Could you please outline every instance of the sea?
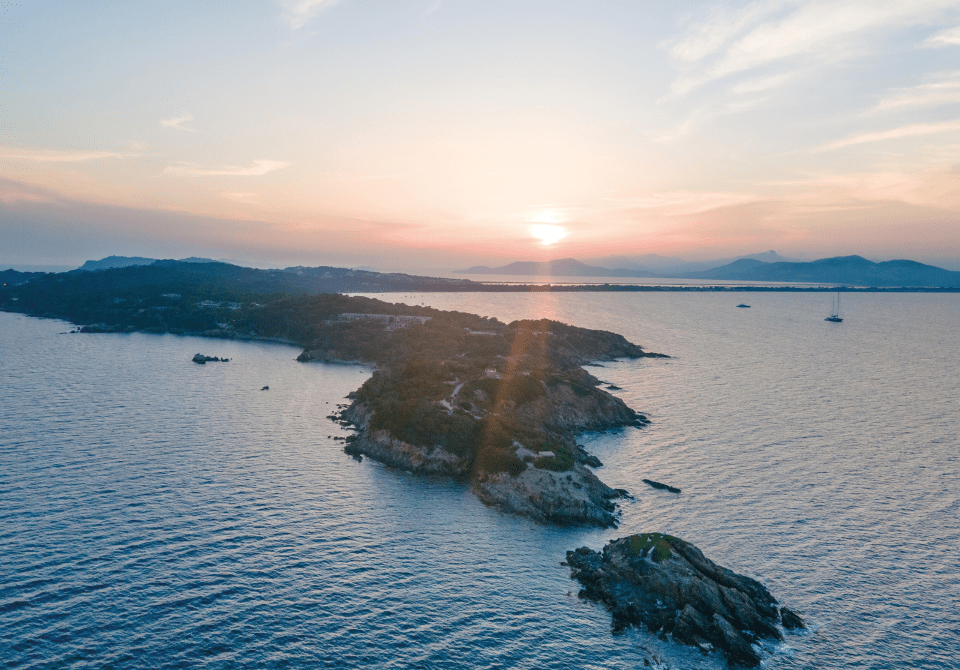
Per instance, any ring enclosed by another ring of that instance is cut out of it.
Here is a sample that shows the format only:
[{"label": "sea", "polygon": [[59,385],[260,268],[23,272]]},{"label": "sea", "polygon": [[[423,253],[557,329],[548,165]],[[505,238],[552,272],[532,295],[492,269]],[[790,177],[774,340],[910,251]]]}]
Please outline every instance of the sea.
[{"label": "sea", "polygon": [[[452,668],[529,669],[726,668],[726,661],[637,628],[614,634],[605,608],[581,599],[564,561],[566,551],[638,532],[661,531],[685,538],[718,563],[762,581],[779,601],[802,615],[809,629],[764,646],[765,668],[960,668],[960,294],[845,294],[842,324],[828,323],[829,293],[726,292],[382,294],[384,300],[476,313],[505,320],[543,317],[616,332],[666,358],[612,361],[587,369],[653,422],[647,428],[581,435],[581,443],[605,463],[596,474],[609,485],[630,490],[619,528],[547,527],[485,507],[462,481],[416,475],[343,454],[345,430],[327,418],[372,372],[366,367],[295,362],[300,349],[280,344],[138,334],[72,334],[68,323],[0,312],[0,668]],[[193,364],[195,353],[227,357],[228,363]],[[648,487],[644,477],[681,488],[680,495]]]}]

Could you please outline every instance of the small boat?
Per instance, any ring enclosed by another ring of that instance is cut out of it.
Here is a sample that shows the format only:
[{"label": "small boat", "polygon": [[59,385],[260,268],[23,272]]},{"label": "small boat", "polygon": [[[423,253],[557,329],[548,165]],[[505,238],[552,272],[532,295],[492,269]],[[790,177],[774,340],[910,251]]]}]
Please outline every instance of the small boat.
[{"label": "small boat", "polygon": [[742,303],[737,305],[738,308],[749,308],[752,306],[745,304]]},{"label": "small boat", "polygon": [[840,323],[844,320],[840,317],[840,296],[839,291],[834,300],[833,299],[831,314],[830,316],[825,318],[825,321],[839,323]]}]

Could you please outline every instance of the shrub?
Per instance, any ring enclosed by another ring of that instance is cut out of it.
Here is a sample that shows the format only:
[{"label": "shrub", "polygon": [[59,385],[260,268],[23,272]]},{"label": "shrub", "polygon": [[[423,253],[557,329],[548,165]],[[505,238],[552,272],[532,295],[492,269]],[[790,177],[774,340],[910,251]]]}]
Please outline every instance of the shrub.
[{"label": "shrub", "polygon": [[644,533],[630,536],[627,540],[629,550],[635,555],[639,555],[644,559],[652,549],[652,560],[658,563],[670,557],[671,553],[669,542],[672,536],[660,533]]},{"label": "shrub", "polygon": [[513,453],[509,451],[495,448],[486,448],[481,450],[476,459],[476,468],[484,472],[491,473],[506,472],[515,477],[523,473],[527,469],[527,464]]},{"label": "shrub", "polygon": [[558,450],[553,457],[545,457],[537,458],[534,463],[536,468],[560,472],[568,471],[573,467],[574,461],[573,456],[565,450]]}]

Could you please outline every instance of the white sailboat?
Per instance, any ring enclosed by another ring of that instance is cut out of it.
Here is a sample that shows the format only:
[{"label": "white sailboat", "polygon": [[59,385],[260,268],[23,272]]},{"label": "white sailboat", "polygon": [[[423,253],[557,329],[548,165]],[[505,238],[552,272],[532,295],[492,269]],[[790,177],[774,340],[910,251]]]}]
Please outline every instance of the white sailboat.
[{"label": "white sailboat", "polygon": [[825,318],[825,321],[839,323],[844,320],[840,317],[840,296],[839,291],[834,300],[833,299],[831,314],[830,316]]}]

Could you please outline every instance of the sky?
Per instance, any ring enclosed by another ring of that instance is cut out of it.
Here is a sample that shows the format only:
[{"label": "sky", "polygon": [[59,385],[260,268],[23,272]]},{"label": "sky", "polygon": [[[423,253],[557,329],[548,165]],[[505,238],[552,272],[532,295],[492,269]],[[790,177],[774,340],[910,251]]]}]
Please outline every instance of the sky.
[{"label": "sky", "polygon": [[422,271],[550,258],[658,254],[696,260],[775,250],[784,256],[809,259],[856,253],[875,260],[910,258],[960,270],[960,0],[872,0],[701,2],[621,0],[170,0],[160,3],[0,1],[0,266],[69,266],[113,254],[164,257],[204,256],[262,266],[334,265]]}]

